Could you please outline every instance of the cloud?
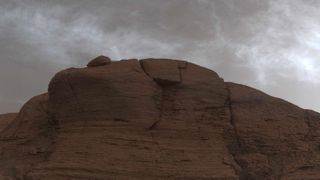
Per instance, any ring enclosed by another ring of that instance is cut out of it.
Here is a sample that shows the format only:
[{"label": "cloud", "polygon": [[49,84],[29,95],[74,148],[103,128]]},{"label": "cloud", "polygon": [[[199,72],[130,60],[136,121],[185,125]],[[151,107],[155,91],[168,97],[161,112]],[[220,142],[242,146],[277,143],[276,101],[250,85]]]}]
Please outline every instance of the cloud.
[{"label": "cloud", "polygon": [[[47,84],[54,73],[61,69],[72,66],[84,66],[87,61],[102,53],[114,59],[133,58],[158,57],[185,59],[210,68],[216,71],[228,81],[233,81],[250,85],[263,90],[273,95],[284,98],[305,107],[316,109],[320,111],[315,89],[319,89],[320,81],[317,77],[320,70],[319,52],[320,44],[320,24],[317,19],[319,15],[320,2],[311,0],[213,0],[139,0],[135,1],[127,0],[62,0],[58,1],[50,0],[1,0],[0,5],[0,52],[2,57],[0,62],[1,84],[5,84],[6,88],[0,90],[0,99],[10,99],[17,104],[15,110],[21,105],[15,102],[24,101],[34,95],[46,91]],[[303,91],[308,91],[310,96],[304,98]],[[1,100],[0,105],[0,113],[5,105]],[[297,90],[288,92],[287,87]]]},{"label": "cloud", "polygon": [[318,7],[313,4],[298,0],[291,1],[285,0],[275,0],[270,2],[270,8],[257,14],[256,16],[248,18],[247,29],[252,32],[252,37],[247,40],[237,47],[237,55],[242,59],[246,59],[248,64],[257,71],[258,79],[261,83],[268,84],[270,80],[269,76],[275,73],[281,76],[303,82],[308,82],[316,84],[320,83],[318,76],[320,72],[320,63],[319,59],[320,55],[320,33],[319,35],[320,26],[318,19],[320,12]]}]

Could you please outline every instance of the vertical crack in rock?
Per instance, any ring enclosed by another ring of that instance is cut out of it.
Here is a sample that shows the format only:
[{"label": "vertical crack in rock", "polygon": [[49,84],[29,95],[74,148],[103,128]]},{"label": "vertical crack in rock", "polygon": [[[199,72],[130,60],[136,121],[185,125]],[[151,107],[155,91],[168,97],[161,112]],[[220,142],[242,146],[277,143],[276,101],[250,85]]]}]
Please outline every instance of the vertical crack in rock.
[{"label": "vertical crack in rock", "polygon": [[168,86],[170,87],[163,86],[162,89],[159,106],[159,115],[158,119],[147,129],[151,130],[155,129],[162,120],[166,118],[167,119],[171,119],[171,118],[175,112],[174,111],[174,97],[176,93],[176,89],[175,91],[174,87]]},{"label": "vertical crack in rock", "polygon": [[[164,80],[151,77],[148,73],[144,66],[142,61],[140,60],[139,62],[141,67],[145,74],[158,84],[161,89],[161,93],[160,98],[155,98],[159,105],[159,116],[157,120],[153,122],[151,126],[147,128],[150,130],[154,130],[163,119],[168,117],[169,120],[172,115],[174,107],[174,97],[176,93],[176,91],[175,87],[176,83],[169,82],[171,81],[169,80]],[[180,67],[178,64],[177,69],[178,71],[179,69],[180,77],[180,81],[182,78],[182,73],[180,69],[184,69],[186,68],[186,62]]]},{"label": "vertical crack in rock", "polygon": [[235,122],[233,111],[231,95],[231,91],[227,84],[226,87],[227,85],[228,96],[226,102],[226,104],[229,110],[230,116],[229,114],[230,124],[232,127],[232,129],[228,130],[232,132],[226,132],[225,137],[226,135],[226,141],[228,144],[228,148],[230,153],[233,157],[234,160],[236,164],[239,168],[234,167],[235,171],[238,173],[239,177],[240,180],[247,180],[248,178],[248,173],[244,164],[239,161],[237,157],[241,152],[241,144],[240,139],[237,128]]},{"label": "vertical crack in rock", "polygon": [[144,66],[142,61],[140,60],[138,60],[139,63],[141,68],[143,71],[148,77],[152,79],[152,77],[150,77],[150,76],[147,72]]},{"label": "vertical crack in rock", "polygon": [[160,121],[161,121],[163,117],[164,105],[164,90],[162,87],[161,91],[162,91],[161,93],[159,109],[160,113],[159,111],[159,115],[158,119],[147,129],[151,130],[155,129]]},{"label": "vertical crack in rock", "polygon": [[77,94],[74,87],[71,82],[70,79],[71,74],[69,72],[66,77],[66,80],[70,88],[72,94],[75,99],[76,105],[77,103],[78,109],[81,113],[82,112],[84,111],[81,105]]},{"label": "vertical crack in rock", "polygon": [[232,126],[236,137],[237,147],[241,148],[240,137],[239,139],[238,131],[236,127],[235,120],[234,122],[234,117],[232,105],[231,94],[230,89],[228,89],[228,95],[227,104],[229,109],[230,115],[230,123]]},{"label": "vertical crack in rock", "polygon": [[[72,94],[75,99],[75,102],[77,106],[77,110],[80,112],[85,112],[85,111],[80,102],[79,97],[75,89],[73,84],[72,84],[70,80],[71,78],[70,79],[71,74],[69,72],[66,77],[67,82],[70,88]],[[83,122],[82,133],[84,133],[84,131],[86,128],[87,126],[88,128],[88,123],[86,119],[84,119]]]},{"label": "vertical crack in rock", "polygon": [[[160,85],[161,89],[161,92],[162,90],[160,100],[157,101],[160,101],[160,110],[158,119],[149,127],[147,128],[150,130],[152,130],[156,128],[157,124],[161,121],[162,117],[163,105],[163,90],[161,86]],[[142,61],[140,59],[139,62],[141,68],[145,74],[146,75],[154,81],[154,80],[147,72],[144,66]],[[152,139],[154,140],[153,133],[152,135]],[[155,100],[159,99],[160,98],[155,98]]]},{"label": "vertical crack in rock", "polygon": [[188,62],[180,62],[178,63],[178,67],[180,78],[180,82],[183,82],[183,79],[182,70],[186,70],[188,65]]}]

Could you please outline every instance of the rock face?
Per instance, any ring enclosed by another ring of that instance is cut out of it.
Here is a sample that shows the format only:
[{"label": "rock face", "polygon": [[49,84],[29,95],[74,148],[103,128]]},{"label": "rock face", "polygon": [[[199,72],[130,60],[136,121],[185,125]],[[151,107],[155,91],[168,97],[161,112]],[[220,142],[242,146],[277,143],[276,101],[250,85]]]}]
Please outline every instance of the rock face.
[{"label": "rock face", "polygon": [[232,83],[225,83],[215,72],[185,61],[161,59],[132,60],[109,62],[107,66],[95,66],[95,68],[71,68],[60,72],[51,80],[47,94],[36,96],[26,103],[17,116],[0,134],[0,179],[25,179],[30,180],[47,179],[51,180],[78,179],[186,179],[226,179],[230,180],[241,179],[320,179],[320,114],[309,110],[303,110],[289,103],[245,86]]},{"label": "rock face", "polygon": [[13,121],[17,114],[18,113],[7,113],[9,114],[4,114],[0,115],[0,132],[8,126],[8,124],[9,124]]},{"label": "rock face", "polygon": [[236,160],[241,167],[243,172],[248,179],[314,179],[320,179],[320,114],[309,110],[304,110],[280,99],[271,97],[254,89],[241,85],[230,83],[226,83],[230,92],[230,106],[232,114],[231,120],[238,138],[238,146],[232,150]]}]

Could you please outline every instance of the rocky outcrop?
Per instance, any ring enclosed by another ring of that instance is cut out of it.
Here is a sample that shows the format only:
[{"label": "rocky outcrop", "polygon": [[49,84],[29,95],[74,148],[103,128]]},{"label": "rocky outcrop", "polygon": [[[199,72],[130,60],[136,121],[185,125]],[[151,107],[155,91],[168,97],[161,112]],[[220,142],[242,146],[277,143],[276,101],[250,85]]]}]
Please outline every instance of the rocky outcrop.
[{"label": "rocky outcrop", "polygon": [[71,68],[60,72],[50,81],[48,93],[32,98],[21,110],[17,116],[0,134],[0,179],[127,179],[300,179],[319,179],[320,115],[315,112],[301,109],[291,104],[248,87],[231,83],[226,83],[213,71],[184,61],[164,59],[147,59],[141,60],[132,59],[123,61],[115,61],[102,65],[85,68]]},{"label": "rocky outcrop", "polygon": [[26,175],[32,168],[34,166],[41,162],[46,160],[47,156],[51,151],[51,148],[54,143],[53,136],[53,131],[55,131],[48,119],[47,112],[48,94],[44,94],[35,97],[28,101],[22,108],[16,117],[0,134],[0,179],[24,179]]},{"label": "rocky outcrop", "polygon": [[18,113],[7,113],[9,114],[4,114],[0,115],[0,132],[4,129],[13,121],[17,114]]},{"label": "rocky outcrop", "polygon": [[277,98],[271,97],[261,92],[243,85],[231,83],[226,83],[230,92],[230,107],[232,114],[232,123],[238,139],[238,146],[232,150],[236,160],[243,169],[243,173],[247,179],[316,179],[320,179],[320,114],[309,110],[304,110],[294,105]]}]

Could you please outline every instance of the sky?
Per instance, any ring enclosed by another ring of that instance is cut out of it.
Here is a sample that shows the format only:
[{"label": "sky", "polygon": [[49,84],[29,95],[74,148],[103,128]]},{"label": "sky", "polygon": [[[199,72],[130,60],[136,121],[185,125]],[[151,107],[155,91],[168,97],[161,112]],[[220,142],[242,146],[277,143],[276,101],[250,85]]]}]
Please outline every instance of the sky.
[{"label": "sky", "polygon": [[46,92],[49,81],[58,71],[70,67],[84,67],[89,60],[99,55],[105,55],[115,60],[130,58],[165,58],[184,59],[216,71],[224,80],[244,84],[263,91],[269,94],[286,100],[303,108],[310,109],[320,112],[320,97],[318,93],[320,89],[320,26],[320,1],[316,0],[133,0],[0,0],[0,113],[17,112],[26,101],[36,95]]}]

